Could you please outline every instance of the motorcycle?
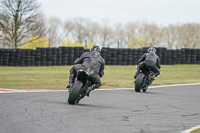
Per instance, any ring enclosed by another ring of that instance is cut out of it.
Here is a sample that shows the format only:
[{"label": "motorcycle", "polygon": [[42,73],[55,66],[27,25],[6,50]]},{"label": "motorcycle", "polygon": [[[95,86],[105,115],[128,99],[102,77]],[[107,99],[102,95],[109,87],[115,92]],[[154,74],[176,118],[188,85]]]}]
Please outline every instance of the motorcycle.
[{"label": "motorcycle", "polygon": [[141,90],[144,92],[146,92],[148,88],[155,79],[153,78],[155,78],[155,74],[154,72],[150,70],[150,68],[145,67],[139,71],[139,73],[134,82],[135,82],[135,91],[137,92],[141,92]]},{"label": "motorcycle", "polygon": [[82,70],[79,70],[77,73],[77,75],[73,84],[69,91],[68,103],[74,105],[79,103],[79,101],[87,95],[89,91],[93,90],[96,87],[93,87],[97,84],[93,84],[88,80],[90,76],[91,72],[86,71]]}]

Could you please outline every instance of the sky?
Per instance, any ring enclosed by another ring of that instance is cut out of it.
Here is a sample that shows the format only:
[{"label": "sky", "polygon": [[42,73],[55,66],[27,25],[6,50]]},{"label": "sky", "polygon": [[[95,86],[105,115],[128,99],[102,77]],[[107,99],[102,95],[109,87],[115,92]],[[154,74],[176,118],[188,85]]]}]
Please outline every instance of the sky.
[{"label": "sky", "polygon": [[155,23],[158,25],[181,24],[188,23],[200,23],[200,0],[37,0],[41,4],[41,8],[46,18],[55,17],[61,19],[63,23],[64,21],[78,17],[86,18],[92,21],[100,23],[104,22],[108,22],[112,24],[132,22],[135,21],[139,21],[151,23]]}]

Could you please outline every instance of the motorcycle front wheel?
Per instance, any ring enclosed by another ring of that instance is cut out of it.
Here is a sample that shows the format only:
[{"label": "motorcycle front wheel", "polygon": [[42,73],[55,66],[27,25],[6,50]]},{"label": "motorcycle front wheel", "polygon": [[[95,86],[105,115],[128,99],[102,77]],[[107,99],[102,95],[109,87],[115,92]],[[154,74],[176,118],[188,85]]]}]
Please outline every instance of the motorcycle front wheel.
[{"label": "motorcycle front wheel", "polygon": [[141,88],[142,90],[143,83],[143,79],[145,75],[143,74],[145,73],[141,73],[136,77],[135,82],[135,90],[136,92],[140,92]]},{"label": "motorcycle front wheel", "polygon": [[77,80],[76,82],[75,80],[75,82],[71,89],[70,90],[68,99],[68,103],[73,105],[78,104],[79,100],[78,97],[81,89],[83,85],[83,83],[82,82]]}]

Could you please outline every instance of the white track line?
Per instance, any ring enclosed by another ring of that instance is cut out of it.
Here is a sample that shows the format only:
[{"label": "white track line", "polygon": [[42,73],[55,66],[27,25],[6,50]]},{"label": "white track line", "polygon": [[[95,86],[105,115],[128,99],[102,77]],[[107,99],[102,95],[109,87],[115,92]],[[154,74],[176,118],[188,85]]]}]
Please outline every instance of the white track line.
[{"label": "white track line", "polygon": [[[196,85],[200,85],[200,83],[191,83],[189,84],[179,84],[169,85],[165,85],[153,86],[147,87],[150,88],[158,88],[171,87],[185,86]],[[133,88],[117,88],[113,89],[95,89],[98,90],[124,90],[127,89],[125,90],[135,89]]]},{"label": "white track line", "polygon": [[[57,90],[41,89],[21,89],[23,90],[19,89],[8,89],[0,88],[0,93],[13,93],[28,92],[58,92],[69,91],[67,90]],[[196,85],[200,85],[200,83],[193,83],[189,84],[181,84],[167,85],[153,86],[148,87],[150,88],[157,88],[170,87],[185,86]],[[114,89],[96,89],[96,91],[100,91],[105,90],[107,91],[112,90],[131,90],[135,88],[116,88]]]}]

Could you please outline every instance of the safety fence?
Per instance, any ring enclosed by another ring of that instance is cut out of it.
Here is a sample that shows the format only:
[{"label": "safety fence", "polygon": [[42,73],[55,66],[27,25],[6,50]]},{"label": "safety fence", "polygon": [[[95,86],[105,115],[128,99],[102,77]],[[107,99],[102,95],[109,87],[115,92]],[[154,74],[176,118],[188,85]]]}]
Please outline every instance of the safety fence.
[{"label": "safety fence", "polygon": [[[61,47],[57,48],[47,48],[25,49],[0,49],[0,66],[54,66],[69,65],[73,65],[74,61],[84,53],[89,51],[89,49],[85,49],[82,47]],[[161,64],[165,65],[186,64],[200,64],[200,49],[179,49],[173,50],[165,48],[160,47],[155,49],[157,49],[157,54],[160,58]],[[131,49],[127,49],[107,48],[103,47],[101,53],[102,56],[105,60],[106,65],[136,65],[140,57],[145,53],[146,53],[148,48]]]}]

